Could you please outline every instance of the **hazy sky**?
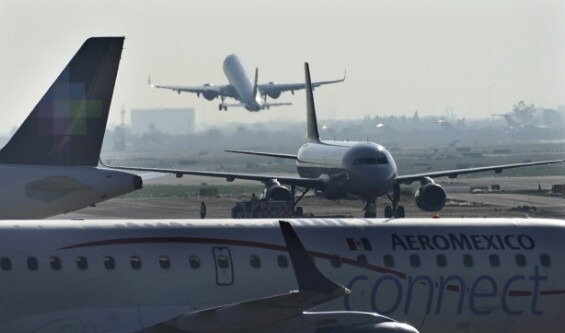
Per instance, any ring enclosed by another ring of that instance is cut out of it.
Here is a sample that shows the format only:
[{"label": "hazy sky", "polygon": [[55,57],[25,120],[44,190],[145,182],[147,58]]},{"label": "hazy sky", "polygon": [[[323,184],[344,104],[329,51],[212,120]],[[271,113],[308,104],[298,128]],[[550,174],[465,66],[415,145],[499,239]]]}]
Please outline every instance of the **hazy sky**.
[{"label": "hazy sky", "polygon": [[260,0],[244,1],[222,0],[188,1],[128,1],[104,0],[86,1],[0,0],[0,91],[1,133],[20,124],[83,42],[90,36],[125,36],[126,40],[112,104],[110,123],[119,124],[122,104],[126,109],[150,107],[196,107],[197,123],[271,121],[294,119],[301,122],[305,117],[303,92],[282,95],[277,101],[292,102],[293,106],[251,113],[241,108],[222,112],[217,111],[217,101],[209,102],[195,96],[148,88],[147,77],[150,72],[154,83],[191,85],[228,83],[222,72],[222,61],[228,53],[237,53],[250,73],[258,65],[260,82],[303,82],[303,61],[310,61],[313,80],[339,79],[347,67],[347,78],[344,83],[317,89],[315,95],[319,118],[359,118],[369,115],[412,115],[416,109],[421,115],[442,114],[448,104],[457,115],[469,117],[489,116],[489,88],[492,113],[506,113],[520,100],[551,108],[565,104],[565,1],[488,0],[484,1],[412,1]]}]

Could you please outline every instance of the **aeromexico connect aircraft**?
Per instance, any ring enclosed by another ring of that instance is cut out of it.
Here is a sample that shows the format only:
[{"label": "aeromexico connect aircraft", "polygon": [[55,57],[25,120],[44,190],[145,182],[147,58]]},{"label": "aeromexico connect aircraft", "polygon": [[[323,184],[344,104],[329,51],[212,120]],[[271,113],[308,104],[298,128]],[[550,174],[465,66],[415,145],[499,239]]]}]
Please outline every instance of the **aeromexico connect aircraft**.
[{"label": "aeromexico connect aircraft", "polygon": [[[461,174],[465,174],[488,171],[499,173],[506,169],[564,162],[565,160],[553,160],[499,165],[483,167],[438,171],[398,176],[396,163],[389,151],[382,146],[373,142],[343,141],[322,141],[319,137],[313,94],[313,86],[311,82],[308,63],[305,66],[308,142],[299,149],[297,155],[235,150],[227,150],[231,152],[289,159],[295,160],[299,177],[289,177],[273,175],[165,169],[119,166],[111,166],[117,169],[171,173],[180,178],[184,174],[225,178],[229,181],[236,179],[256,180],[264,183],[266,188],[262,196],[279,200],[292,200],[294,206],[301,197],[296,200],[296,187],[306,188],[303,194],[310,189],[320,192],[329,199],[337,199],[349,195],[358,196],[368,204],[379,196],[386,195],[391,199],[391,205],[385,207],[385,217],[404,217],[404,206],[399,206],[400,192],[400,185],[420,181],[421,187],[416,191],[415,199],[419,208],[425,211],[440,211],[446,203],[446,191],[432,180],[437,177],[445,177],[454,178]],[[289,189],[281,185],[290,185]]]},{"label": "aeromexico connect aircraft", "polygon": [[[273,103],[267,102],[267,97],[274,99],[279,98],[282,92],[291,91],[294,95],[294,91],[306,88],[303,83],[297,83],[283,84],[275,82],[270,82],[266,84],[258,84],[258,69],[256,69],[254,82],[250,77],[244,68],[240,60],[234,53],[226,57],[223,63],[223,71],[230,84],[217,86],[209,83],[199,86],[152,85],[149,79],[150,87],[167,89],[175,91],[179,93],[184,92],[196,93],[198,97],[201,95],[206,99],[210,101],[220,97],[221,102],[217,109],[227,111],[228,107],[243,107],[252,112],[256,112],[262,110],[275,106],[291,105],[291,103]],[[342,79],[326,81],[314,82],[313,87],[341,82],[345,81],[345,74]],[[232,104],[225,104],[225,97],[236,99],[240,103]]]},{"label": "aeromexico connect aircraft", "polygon": [[242,223],[233,223],[227,220],[191,220],[5,221],[0,227],[0,332],[133,332],[156,333],[184,332],[203,333],[215,332],[390,333],[428,332],[441,333],[561,333],[565,324],[565,275],[562,264],[565,260],[565,221],[538,219],[302,219],[285,222],[274,220],[247,220]]},{"label": "aeromexico connect aircraft", "polygon": [[92,38],[87,40],[45,94],[7,144],[0,151],[0,219],[44,218],[82,208],[142,188],[142,179],[138,176],[112,170],[97,168],[124,39],[124,37],[114,38]]}]

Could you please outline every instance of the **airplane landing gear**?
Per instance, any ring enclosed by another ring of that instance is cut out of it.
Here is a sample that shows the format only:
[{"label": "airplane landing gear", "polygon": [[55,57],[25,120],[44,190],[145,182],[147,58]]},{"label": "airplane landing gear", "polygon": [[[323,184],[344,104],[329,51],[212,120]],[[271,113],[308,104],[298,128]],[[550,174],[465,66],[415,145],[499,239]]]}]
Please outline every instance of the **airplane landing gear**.
[{"label": "airplane landing gear", "polygon": [[388,194],[387,195],[391,201],[392,205],[393,206],[387,205],[385,208],[385,213],[384,211],[385,218],[401,218],[405,217],[405,210],[403,206],[398,204],[400,200],[400,188],[399,184],[395,184],[393,188],[393,192],[392,197]]},{"label": "airplane landing gear", "polygon": [[221,110],[227,111],[227,105],[225,103],[225,96],[222,95],[220,96],[221,102],[218,107],[219,111],[223,111]]}]

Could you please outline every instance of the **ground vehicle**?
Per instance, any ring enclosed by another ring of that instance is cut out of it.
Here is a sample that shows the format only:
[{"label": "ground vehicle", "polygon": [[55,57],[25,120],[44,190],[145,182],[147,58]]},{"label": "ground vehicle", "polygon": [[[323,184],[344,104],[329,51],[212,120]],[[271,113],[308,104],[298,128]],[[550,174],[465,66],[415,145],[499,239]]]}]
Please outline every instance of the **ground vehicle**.
[{"label": "ground vehicle", "polygon": [[[284,217],[293,217],[292,202],[280,200],[272,200],[256,199],[258,200],[241,201],[236,203],[232,210],[231,214],[232,218],[251,218]],[[296,210],[301,212],[301,208]]]}]

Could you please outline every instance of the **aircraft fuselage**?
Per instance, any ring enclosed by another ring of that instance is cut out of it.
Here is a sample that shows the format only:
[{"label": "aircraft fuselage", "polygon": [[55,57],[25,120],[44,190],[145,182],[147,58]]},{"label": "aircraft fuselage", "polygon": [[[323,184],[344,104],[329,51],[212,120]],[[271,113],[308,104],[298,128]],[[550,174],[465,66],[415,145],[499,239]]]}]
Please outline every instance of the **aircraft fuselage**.
[{"label": "aircraft fuselage", "polygon": [[83,208],[117,196],[125,194],[142,187],[142,179],[136,175],[117,171],[92,167],[35,165],[0,164],[0,184],[2,184],[2,191],[0,191],[0,219],[44,218]]},{"label": "aircraft fuselage", "polygon": [[391,154],[383,147],[375,143],[369,142],[345,141],[324,141],[320,142],[310,142],[303,145],[298,151],[296,164],[299,175],[306,178],[316,178],[325,175],[329,176],[330,187],[327,191],[326,195],[333,198],[338,198],[350,194],[366,199],[373,198],[389,192],[395,182],[397,167]]},{"label": "aircraft fuselage", "polygon": [[254,95],[254,84],[253,82],[245,70],[240,60],[236,55],[233,54],[226,57],[223,64],[223,71],[231,85],[234,87],[239,97],[239,101],[244,104],[244,107],[249,111],[260,111],[262,108],[260,96],[256,91]]},{"label": "aircraft fuselage", "polygon": [[[202,309],[285,293],[297,289],[295,276],[276,220],[257,220],[234,224],[224,220],[196,221],[187,220],[85,221],[6,221],[0,227],[0,332],[45,330],[50,331],[72,327],[85,330],[132,332],[178,316]],[[324,275],[351,290],[351,294],[315,309],[319,311],[363,311],[374,312],[407,322],[424,332],[455,332],[464,327],[466,333],[513,332],[562,332],[565,297],[565,277],[561,263],[564,259],[565,222],[551,220],[487,219],[420,219],[380,220],[304,219],[291,221],[298,235]]]}]

